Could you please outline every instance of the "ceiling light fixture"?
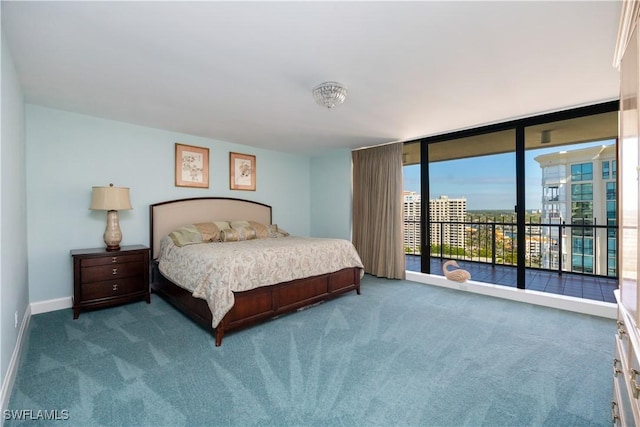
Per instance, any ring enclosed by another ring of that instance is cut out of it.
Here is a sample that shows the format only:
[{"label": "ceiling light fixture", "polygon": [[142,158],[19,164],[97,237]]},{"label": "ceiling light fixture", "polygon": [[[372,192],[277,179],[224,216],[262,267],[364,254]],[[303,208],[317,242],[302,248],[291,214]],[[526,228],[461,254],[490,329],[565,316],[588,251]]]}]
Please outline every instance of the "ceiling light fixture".
[{"label": "ceiling light fixture", "polygon": [[541,133],[541,138],[540,143],[542,144],[546,144],[551,142],[551,130],[543,130]]},{"label": "ceiling light fixture", "polygon": [[347,88],[343,85],[337,82],[330,81],[322,83],[313,88],[312,92],[315,100],[319,105],[330,109],[341,104],[345,101],[347,94]]}]

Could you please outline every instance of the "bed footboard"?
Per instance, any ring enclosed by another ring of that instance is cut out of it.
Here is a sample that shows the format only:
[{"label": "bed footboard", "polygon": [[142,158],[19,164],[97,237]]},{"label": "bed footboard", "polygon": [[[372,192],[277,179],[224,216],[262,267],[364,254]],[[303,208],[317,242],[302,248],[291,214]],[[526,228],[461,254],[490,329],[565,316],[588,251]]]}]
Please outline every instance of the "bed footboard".
[{"label": "bed footboard", "polygon": [[153,271],[152,290],[179,310],[212,333],[215,337],[216,346],[220,346],[225,333],[229,331],[240,329],[304,307],[324,301],[354,290],[360,295],[360,267],[348,268],[335,272],[254,289],[242,292],[234,293],[235,302],[233,307],[224,317],[216,328],[211,327],[212,315],[205,300],[192,297],[190,292],[174,284],[158,271],[157,262],[154,262]]}]

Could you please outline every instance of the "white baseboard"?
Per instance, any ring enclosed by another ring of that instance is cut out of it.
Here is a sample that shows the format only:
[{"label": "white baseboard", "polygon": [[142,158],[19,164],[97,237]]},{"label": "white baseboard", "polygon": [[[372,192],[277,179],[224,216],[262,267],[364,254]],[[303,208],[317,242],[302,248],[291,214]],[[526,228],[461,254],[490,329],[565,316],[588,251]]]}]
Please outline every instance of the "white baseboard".
[{"label": "white baseboard", "polygon": [[[14,385],[16,377],[23,345],[23,339],[31,318],[31,307],[27,305],[20,327],[17,338],[16,344],[14,348],[2,386],[0,399],[1,403],[1,413],[4,414],[4,411],[8,409],[9,402]],[[4,416],[1,417],[0,425],[4,425]]]},{"label": "white baseboard", "polygon": [[[72,308],[72,297],[65,297],[51,300],[32,303],[28,306],[23,317],[19,331],[16,343],[2,386],[0,398],[2,415],[8,408],[10,397],[14,386],[23,345],[23,339],[32,315],[44,313],[64,309]],[[4,425],[4,415],[0,419],[0,426]]]},{"label": "white baseboard", "polygon": [[31,310],[31,314],[34,315],[64,309],[70,308],[73,306],[73,302],[72,297],[65,297],[56,299],[38,302],[32,303],[30,305]]},{"label": "white baseboard", "polygon": [[462,283],[449,280],[442,276],[410,271],[406,271],[406,279],[411,281],[481,294],[544,306],[591,315],[613,319],[617,319],[617,308],[616,304],[556,294],[492,284],[470,280]]}]

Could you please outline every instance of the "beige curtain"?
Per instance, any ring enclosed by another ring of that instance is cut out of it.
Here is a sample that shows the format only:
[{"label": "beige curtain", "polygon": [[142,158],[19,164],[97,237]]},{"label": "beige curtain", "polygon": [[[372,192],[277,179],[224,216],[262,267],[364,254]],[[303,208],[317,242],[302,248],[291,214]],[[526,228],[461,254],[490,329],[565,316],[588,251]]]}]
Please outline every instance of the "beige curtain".
[{"label": "beige curtain", "polygon": [[405,279],[405,260],[403,240],[403,205],[402,142],[365,149],[352,151],[353,169],[353,243],[358,251],[365,267],[365,272],[376,276],[397,279]]}]

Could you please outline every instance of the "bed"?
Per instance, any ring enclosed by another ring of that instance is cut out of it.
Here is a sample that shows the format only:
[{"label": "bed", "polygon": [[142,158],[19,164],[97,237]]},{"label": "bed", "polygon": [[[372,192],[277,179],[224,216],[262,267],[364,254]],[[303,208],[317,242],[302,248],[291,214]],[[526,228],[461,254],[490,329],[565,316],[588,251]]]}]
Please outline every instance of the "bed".
[{"label": "bed", "polygon": [[[360,295],[360,280],[363,274],[362,264],[351,242],[340,239],[316,239],[288,236],[272,222],[272,207],[266,204],[233,198],[205,197],[167,201],[150,205],[150,245],[152,252],[152,291],[214,335],[216,346],[220,346],[225,333],[242,328],[354,291]],[[234,221],[267,224],[270,230],[279,231],[271,238],[197,244],[181,246],[175,238],[177,230],[212,221]],[[327,254],[321,268],[316,265],[310,268],[307,253],[314,253],[319,260]],[[336,260],[334,243],[355,254],[347,253]],[[251,267],[242,267],[239,258],[249,259]],[[270,269],[255,267],[264,258]],[[197,277],[188,278],[186,273],[192,270]],[[204,266],[210,258],[211,267]]]}]

